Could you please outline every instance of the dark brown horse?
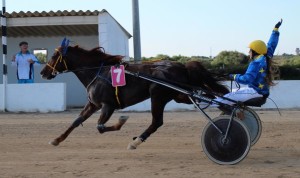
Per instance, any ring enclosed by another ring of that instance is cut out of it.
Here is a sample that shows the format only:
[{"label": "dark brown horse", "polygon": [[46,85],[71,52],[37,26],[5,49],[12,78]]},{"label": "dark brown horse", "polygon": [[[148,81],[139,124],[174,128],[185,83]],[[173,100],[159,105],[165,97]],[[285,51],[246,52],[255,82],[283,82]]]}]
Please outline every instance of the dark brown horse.
[{"label": "dark brown horse", "polygon": [[[96,48],[89,51],[83,49],[77,46],[72,47],[67,45],[59,47],[47,64],[40,73],[44,79],[53,79],[58,73],[69,72],[73,72],[83,84],[88,92],[89,100],[77,119],[76,119],[65,132],[50,143],[55,146],[67,138],[73,129],[77,127],[90,117],[92,114],[101,109],[100,117],[98,121],[97,128],[100,133],[119,130],[125,122],[125,119],[120,119],[114,126],[104,126],[116,109],[120,109],[128,107],[145,100],[151,97],[151,102],[152,122],[148,128],[127,147],[134,150],[138,145],[144,141],[161,126],[163,125],[163,114],[166,104],[172,100],[177,102],[191,104],[191,102],[186,95],[174,90],[156,83],[152,82],[130,75],[126,74],[126,85],[121,87],[116,88],[111,85],[111,80],[110,67],[113,65],[118,65],[122,63],[122,56],[116,55],[110,55],[103,52],[102,48]],[[189,85],[218,93],[222,95],[229,92],[226,87],[219,83],[220,79],[206,69],[198,62],[189,62],[185,65],[175,62],[164,61],[160,62],[135,64],[123,64],[126,66],[125,70],[133,72],[141,73],[173,83],[178,84],[184,84],[180,87],[185,87]]]}]

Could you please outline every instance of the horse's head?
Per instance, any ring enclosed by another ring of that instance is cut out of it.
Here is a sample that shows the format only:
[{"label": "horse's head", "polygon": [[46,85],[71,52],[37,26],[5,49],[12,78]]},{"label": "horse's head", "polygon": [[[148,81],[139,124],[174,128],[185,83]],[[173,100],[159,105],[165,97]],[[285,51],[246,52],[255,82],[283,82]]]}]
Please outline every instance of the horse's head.
[{"label": "horse's head", "polygon": [[55,52],[51,58],[47,63],[43,69],[42,69],[40,73],[43,79],[47,79],[50,80],[54,78],[57,74],[62,73],[68,71],[68,67],[66,61],[66,55],[67,54],[63,55],[64,49],[67,49],[67,47],[63,48],[64,47],[60,47],[56,49]]},{"label": "horse's head", "polygon": [[68,67],[66,61],[67,52],[69,45],[69,40],[65,38],[64,38],[61,43],[61,46],[55,50],[55,52],[51,58],[47,63],[45,67],[41,70],[40,74],[42,75],[42,78],[47,79],[49,80],[54,78],[58,73],[62,73],[63,72],[68,71]]}]

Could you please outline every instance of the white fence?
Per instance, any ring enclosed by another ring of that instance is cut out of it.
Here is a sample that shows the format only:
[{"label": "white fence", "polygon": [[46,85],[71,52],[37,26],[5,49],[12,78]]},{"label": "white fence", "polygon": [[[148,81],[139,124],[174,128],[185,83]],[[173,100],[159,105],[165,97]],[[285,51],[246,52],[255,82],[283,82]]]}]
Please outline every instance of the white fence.
[{"label": "white fence", "polygon": [[[67,97],[66,89],[67,85],[64,83],[37,83],[33,84],[7,84],[6,108],[8,111],[15,112],[51,112],[64,111],[68,106],[66,105],[67,101]],[[269,97],[277,104],[279,108],[285,109],[290,108],[300,108],[300,81],[296,80],[289,81],[277,81],[278,84],[275,87],[271,88],[271,93]],[[168,103],[165,110],[169,111],[180,110],[193,110],[195,109],[193,105],[180,104],[173,101]],[[146,101],[124,109],[121,111],[149,111],[151,107],[150,100],[146,100]],[[263,108],[276,108],[276,106],[269,98],[266,104],[261,107]],[[0,85],[0,112],[3,105],[2,99],[3,93],[3,87],[4,86]],[[77,93],[77,95],[86,95],[86,93]],[[231,85],[228,81],[225,85]],[[71,106],[77,104],[75,103],[71,103]]]}]

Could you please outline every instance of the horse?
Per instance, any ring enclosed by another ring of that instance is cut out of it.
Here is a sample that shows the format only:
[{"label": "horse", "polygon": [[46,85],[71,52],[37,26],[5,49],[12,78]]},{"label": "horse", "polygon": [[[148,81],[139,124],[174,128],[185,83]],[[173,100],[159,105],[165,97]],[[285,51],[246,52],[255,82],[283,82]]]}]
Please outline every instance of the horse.
[{"label": "horse", "polygon": [[[59,74],[67,72],[73,72],[85,87],[88,95],[88,101],[79,115],[67,129],[66,131],[49,143],[56,146],[66,139],[71,132],[85,121],[94,113],[101,109],[101,113],[97,123],[97,128],[100,134],[110,131],[116,131],[121,129],[128,118],[120,118],[116,124],[109,126],[105,125],[112,115],[115,110],[125,108],[141,102],[150,98],[151,104],[152,121],[148,128],[141,134],[137,137],[134,137],[133,141],[128,144],[128,149],[135,149],[160,127],[163,125],[163,114],[166,104],[172,100],[178,103],[192,104],[188,97],[184,94],[154,82],[149,81],[125,73],[126,81],[126,86],[113,87],[111,84],[111,75],[110,70],[112,66],[121,64],[125,66],[125,70],[137,73],[141,73],[178,85],[182,84],[182,87],[192,86],[214,92],[223,95],[229,92],[228,88],[222,84],[222,77],[205,69],[201,63],[196,61],[191,61],[184,64],[178,62],[164,61],[141,63],[128,63],[122,61],[123,56],[119,55],[112,55],[105,53],[103,48],[97,47],[90,50],[83,49],[77,45],[73,46],[62,44],[55,52],[51,58],[43,68],[40,73],[43,79],[52,80]],[[214,97],[212,94],[208,97]]]}]

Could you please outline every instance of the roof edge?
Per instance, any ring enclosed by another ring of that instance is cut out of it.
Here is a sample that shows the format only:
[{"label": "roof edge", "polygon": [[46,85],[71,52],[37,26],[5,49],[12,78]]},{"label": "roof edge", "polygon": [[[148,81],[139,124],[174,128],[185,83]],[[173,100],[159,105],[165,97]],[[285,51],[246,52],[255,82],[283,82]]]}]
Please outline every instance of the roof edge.
[{"label": "roof edge", "polygon": [[108,12],[104,9],[101,11],[96,10],[92,11],[88,10],[86,11],[78,10],[80,11],[70,10],[72,11],[62,10],[64,11],[59,10],[55,12],[53,11],[45,12],[47,11],[37,12],[39,11],[30,12],[32,11],[23,12],[25,11],[16,12],[14,11],[10,13],[7,12],[3,15],[7,18],[16,18],[33,17],[46,17],[63,16],[97,16],[99,13]]}]

